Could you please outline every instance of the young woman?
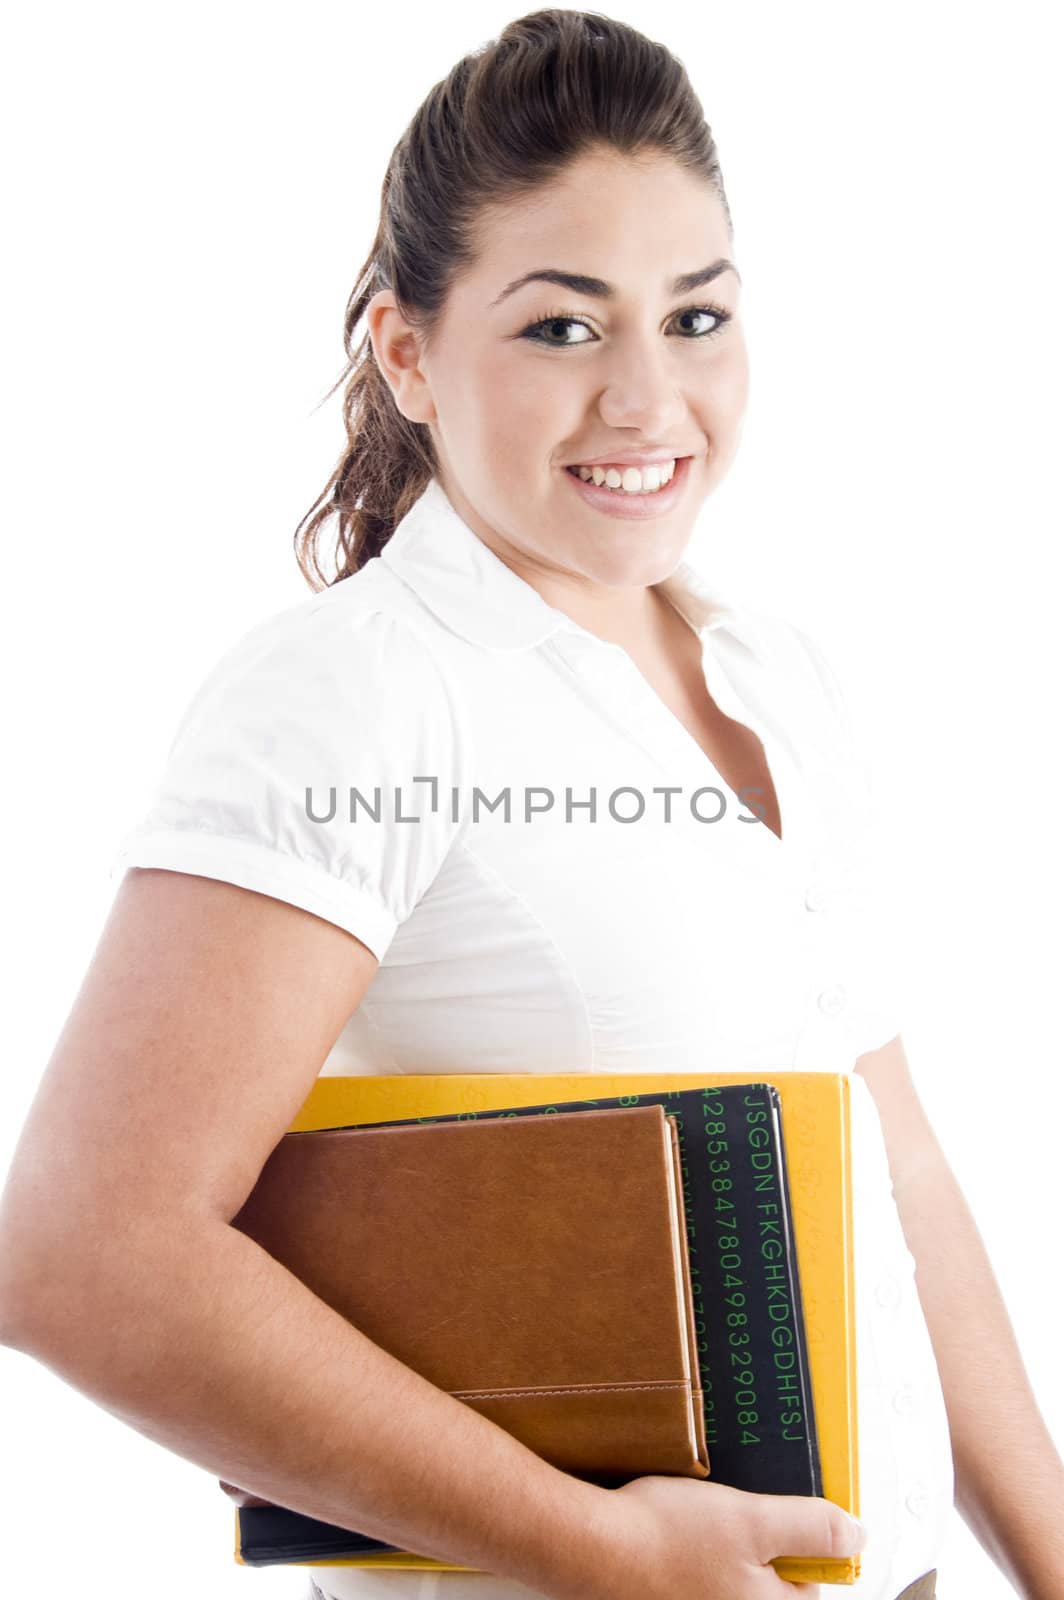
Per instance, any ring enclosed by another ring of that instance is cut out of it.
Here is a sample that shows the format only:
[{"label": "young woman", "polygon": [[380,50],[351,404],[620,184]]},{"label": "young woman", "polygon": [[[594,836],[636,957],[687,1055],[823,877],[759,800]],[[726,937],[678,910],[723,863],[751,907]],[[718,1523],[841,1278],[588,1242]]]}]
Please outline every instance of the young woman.
[{"label": "young woman", "polygon": [[[769,1564],[778,1555],[846,1555],[861,1547],[852,1519],[828,1500],[743,1493],[716,1483],[648,1476],[609,1491],[572,1479],[374,1345],[230,1224],[320,1072],[771,1070],[853,1072],[860,1383],[861,1513],[865,1539],[856,1600],[927,1599],[956,1486],[961,1511],[1021,1594],[1047,1600],[1063,1472],[1027,1383],[1004,1305],[969,1213],[916,1097],[874,888],[874,846],[836,680],[813,642],[792,623],[724,602],[684,558],[699,511],[732,462],[749,385],[734,237],[713,138],[675,56],[626,26],[592,12],[539,11],[514,22],[433,88],[395,149],[382,190],[379,229],[346,313],[348,449],[300,531],[299,556],[314,595],[253,627],[217,663],[187,709],[148,814],[122,843],[114,908],[22,1134],[0,1217],[0,1309],[5,1337],[164,1445],[252,1494],[445,1560],[481,1569],[476,1575],[322,1567],[299,1581],[331,1599],[769,1600],[818,1587],[785,1584]],[[348,787],[386,800],[380,824],[347,809]],[[321,568],[323,529],[337,519],[335,560]]]}]

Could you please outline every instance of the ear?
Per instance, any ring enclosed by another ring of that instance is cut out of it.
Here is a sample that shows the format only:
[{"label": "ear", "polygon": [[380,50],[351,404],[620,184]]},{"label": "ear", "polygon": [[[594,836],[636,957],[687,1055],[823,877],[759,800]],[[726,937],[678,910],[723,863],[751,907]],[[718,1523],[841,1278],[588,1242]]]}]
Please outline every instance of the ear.
[{"label": "ear", "polygon": [[372,296],[366,307],[365,315],[374,357],[401,414],[412,422],[426,423],[436,421],[436,412],[427,378],[421,367],[421,348],[417,333],[400,312],[392,289],[382,289]]}]

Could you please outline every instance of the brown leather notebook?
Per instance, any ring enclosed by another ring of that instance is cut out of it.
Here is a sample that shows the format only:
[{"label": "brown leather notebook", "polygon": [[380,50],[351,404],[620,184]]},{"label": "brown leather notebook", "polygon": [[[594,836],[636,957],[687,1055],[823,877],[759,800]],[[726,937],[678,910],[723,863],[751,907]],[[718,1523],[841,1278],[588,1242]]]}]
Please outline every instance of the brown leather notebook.
[{"label": "brown leather notebook", "polygon": [[[491,1119],[288,1133],[278,1143],[234,1223],[365,1335],[442,1389],[474,1408],[562,1470],[610,1484],[648,1473],[709,1477],[676,1121],[659,1104]],[[226,1492],[241,1506],[269,1504],[223,1481]]]}]

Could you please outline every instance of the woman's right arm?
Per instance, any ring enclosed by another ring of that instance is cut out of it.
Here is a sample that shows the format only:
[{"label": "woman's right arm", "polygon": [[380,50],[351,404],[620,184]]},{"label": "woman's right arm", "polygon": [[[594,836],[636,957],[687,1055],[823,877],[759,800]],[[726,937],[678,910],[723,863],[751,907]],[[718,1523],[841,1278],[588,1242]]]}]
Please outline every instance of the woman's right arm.
[{"label": "woman's right arm", "polygon": [[0,1202],[0,1338],[42,1362],[139,1432],[256,1496],[434,1558],[512,1577],[557,1600],[664,1596],[701,1582],[700,1596],[755,1597],[816,1592],[783,1583],[765,1563],[778,1554],[845,1554],[856,1548],[847,1514],[823,1500],[748,1495],[717,1485],[649,1476],[611,1492],[567,1475],[371,1342],[232,1224],[271,1152],[304,1102],[330,1048],[372,981],[377,958],[352,934],[307,911],[225,882],[180,872],[134,868],[123,879],[93,959],[28,1114]]}]

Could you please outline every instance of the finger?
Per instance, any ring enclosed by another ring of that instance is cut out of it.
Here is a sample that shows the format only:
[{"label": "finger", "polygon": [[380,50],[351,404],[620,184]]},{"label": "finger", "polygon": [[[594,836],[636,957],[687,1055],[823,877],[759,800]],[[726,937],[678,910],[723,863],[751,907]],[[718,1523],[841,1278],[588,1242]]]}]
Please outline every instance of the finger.
[{"label": "finger", "polygon": [[858,1553],[866,1543],[866,1532],[855,1518],[832,1501],[818,1497],[794,1496],[765,1496],[764,1513],[758,1528],[759,1557],[764,1561],[782,1557],[832,1559],[846,1559]]}]

